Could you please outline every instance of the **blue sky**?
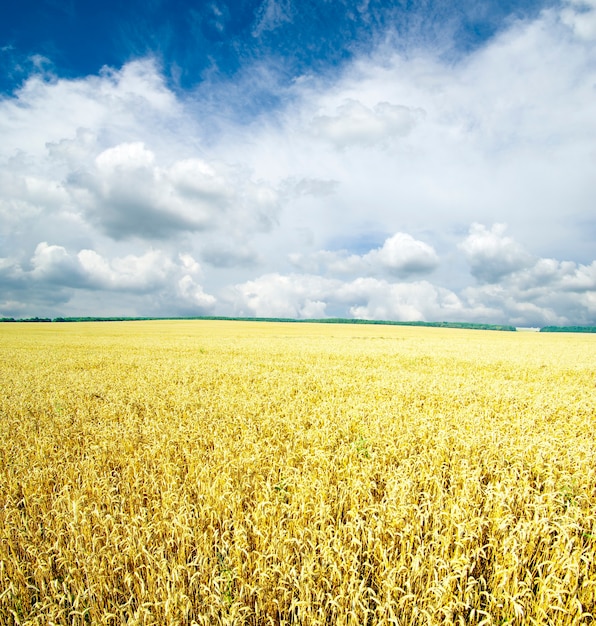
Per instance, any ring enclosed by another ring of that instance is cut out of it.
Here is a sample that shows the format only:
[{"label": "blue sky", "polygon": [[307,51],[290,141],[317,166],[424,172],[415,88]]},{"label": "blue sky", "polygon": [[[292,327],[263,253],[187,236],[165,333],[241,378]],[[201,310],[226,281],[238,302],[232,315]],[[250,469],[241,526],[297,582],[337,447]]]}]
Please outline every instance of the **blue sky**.
[{"label": "blue sky", "polygon": [[25,0],[3,5],[0,44],[0,316],[63,315],[241,315],[307,317],[339,316],[384,319],[512,323],[516,325],[596,324],[596,45],[596,1],[484,2],[338,0],[132,1]]},{"label": "blue sky", "polygon": [[151,56],[157,59],[169,85],[184,90],[191,89],[205,80],[231,78],[249,64],[260,62],[276,64],[290,79],[306,72],[324,72],[336,69],[359,54],[370,52],[378,42],[389,35],[404,50],[450,35],[457,51],[467,52],[481,45],[506,25],[508,20],[534,16],[545,4],[537,1],[479,2],[461,1],[403,2],[330,0],[295,2],[287,1],[240,0],[215,2],[178,0],[127,1],[59,0],[23,0],[17,3],[4,3],[1,30],[4,51],[2,89],[10,91],[32,70],[32,59],[43,55],[48,66],[62,76],[75,77],[98,73],[103,66],[119,67],[136,57]]}]

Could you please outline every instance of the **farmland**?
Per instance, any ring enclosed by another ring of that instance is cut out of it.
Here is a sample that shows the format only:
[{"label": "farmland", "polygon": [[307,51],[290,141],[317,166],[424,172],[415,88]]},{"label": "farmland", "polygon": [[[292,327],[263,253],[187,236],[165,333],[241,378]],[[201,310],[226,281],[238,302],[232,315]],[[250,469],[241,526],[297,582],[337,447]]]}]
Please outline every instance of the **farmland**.
[{"label": "farmland", "polygon": [[433,625],[438,624],[592,624],[596,617],[596,337],[588,335],[517,333],[410,327],[206,321],[132,322],[0,325],[0,624],[355,624]]}]

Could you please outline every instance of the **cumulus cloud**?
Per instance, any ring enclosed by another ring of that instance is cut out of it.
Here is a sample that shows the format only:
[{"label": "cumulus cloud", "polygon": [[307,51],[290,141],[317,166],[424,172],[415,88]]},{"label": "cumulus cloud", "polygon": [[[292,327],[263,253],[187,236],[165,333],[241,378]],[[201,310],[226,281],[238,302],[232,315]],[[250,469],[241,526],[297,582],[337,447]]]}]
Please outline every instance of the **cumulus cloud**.
[{"label": "cumulus cloud", "polygon": [[201,129],[191,113],[166,86],[154,62],[148,59],[129,63],[120,70],[105,69],[100,75],[74,80],[57,80],[38,75],[31,76],[14,96],[0,101],[0,131],[4,134],[0,153],[2,193],[0,197],[0,215],[5,226],[69,214],[116,240],[134,237],[163,240],[180,233],[207,231],[222,227],[247,233],[267,231],[276,223],[280,207],[279,193],[264,180],[254,180],[248,164],[197,156],[197,142],[201,136]]},{"label": "cumulus cloud", "polygon": [[450,320],[455,319],[470,319],[472,312],[467,310],[456,294],[447,289],[435,286],[426,281],[422,281],[411,283],[389,283],[372,279],[356,281],[345,288],[348,293],[359,292],[360,298],[365,297],[367,301],[363,304],[351,306],[350,311],[353,317],[365,319],[389,319],[407,321]]},{"label": "cumulus cloud", "polygon": [[292,275],[286,276],[275,273],[271,273],[235,286],[233,292],[228,296],[235,310],[239,311],[241,315],[250,315],[260,317],[278,317],[297,318],[319,317],[323,317],[326,312],[326,303],[321,299],[339,283],[318,276],[300,275]]},{"label": "cumulus cloud", "polygon": [[532,257],[523,247],[511,238],[505,235],[506,224],[494,224],[489,230],[484,225],[476,223],[471,226],[468,237],[459,245],[470,265],[472,273],[480,282],[495,283],[510,274],[528,267],[532,262]]},{"label": "cumulus cloud", "polygon": [[41,242],[36,248],[31,261],[33,268],[30,275],[33,279],[47,281],[51,283],[58,283],[59,285],[80,286],[84,280],[84,273],[82,265],[77,257],[70,256],[63,246],[50,245],[46,242]]},{"label": "cumulus cloud", "polygon": [[68,184],[78,205],[112,238],[119,239],[134,236],[161,239],[180,231],[212,230],[226,221],[241,222],[244,229],[268,229],[275,219],[279,204],[277,193],[265,185],[255,183],[222,164],[211,164],[199,159],[188,159],[174,162],[170,167],[159,167],[155,162],[155,155],[141,142],[120,144],[103,152],[96,157],[94,165],[89,171],[79,171],[71,175]]},{"label": "cumulus cloud", "polygon": [[190,123],[181,104],[167,87],[153,60],[143,59],[128,63],[119,70],[104,68],[100,75],[71,80],[57,79],[40,74],[30,76],[12,98],[2,100],[0,104],[0,131],[3,137],[3,155],[14,155],[20,153],[36,158],[45,156],[48,148],[75,137],[77,133],[89,133],[108,145],[117,143],[148,134],[148,129],[152,129],[151,137],[156,140],[160,135],[165,146],[175,135],[177,144],[183,144],[183,134]]},{"label": "cumulus cloud", "polygon": [[216,303],[216,297],[205,292],[200,282],[202,271],[200,264],[189,254],[180,254],[173,258],[161,250],[150,250],[141,255],[127,255],[123,257],[107,258],[93,250],[83,249],[75,253],[62,246],[39,242],[28,264],[31,269],[24,268],[10,259],[0,259],[0,280],[14,289],[29,290],[50,286],[60,293],[59,303],[66,303],[77,291],[136,294],[141,295],[159,293],[169,293],[170,306],[181,307],[188,313],[196,314],[209,312]]},{"label": "cumulus cloud", "polygon": [[235,286],[234,303],[236,308],[247,315],[304,318],[334,315],[334,311],[348,311],[350,317],[362,319],[413,321],[428,320],[466,320],[479,319],[488,311],[482,304],[471,309],[454,293],[448,289],[435,286],[426,281],[407,283],[393,283],[386,280],[369,277],[345,281],[308,274],[281,275],[274,272]]},{"label": "cumulus cloud", "polygon": [[567,7],[561,11],[561,19],[564,24],[570,27],[575,35],[580,38],[587,41],[594,41],[596,38],[596,2],[593,0],[568,0],[566,3]]},{"label": "cumulus cloud", "polygon": [[397,233],[386,240],[381,248],[372,251],[362,257],[364,261],[373,265],[379,265],[391,272],[397,274],[425,273],[431,271],[437,266],[439,259],[434,249],[430,245],[415,239],[411,235],[404,233]]},{"label": "cumulus cloud", "polygon": [[223,297],[239,314],[246,315],[300,318],[335,316],[347,316],[361,319],[419,321],[456,321],[487,322],[525,326],[540,326],[552,324],[592,324],[596,311],[596,262],[586,266],[540,258],[532,268],[511,273],[504,282],[467,287],[459,293],[427,281],[397,282],[371,277],[344,280],[312,274],[268,274],[235,286],[233,296],[228,293]]},{"label": "cumulus cloud", "polygon": [[402,277],[415,274],[427,273],[435,269],[440,261],[433,247],[405,233],[398,232],[385,240],[382,246],[371,250],[363,255],[351,254],[344,250],[340,251],[332,251],[322,250],[307,256],[296,253],[290,255],[290,259],[296,266],[309,271],[323,271],[336,274],[372,275],[382,273],[387,273]]},{"label": "cumulus cloud", "polygon": [[423,113],[423,111],[385,102],[379,102],[370,109],[357,100],[348,99],[337,108],[334,115],[318,115],[313,118],[311,127],[314,134],[318,137],[328,141],[338,149],[342,149],[352,146],[368,147],[385,142],[396,137],[403,137],[409,133]]},{"label": "cumulus cloud", "polygon": [[[596,313],[596,261],[586,265],[570,261],[533,257],[514,240],[504,235],[505,225],[495,225],[490,229],[475,223],[461,246],[482,284],[464,289],[463,296],[473,306],[483,304],[493,309],[498,315],[514,324],[538,326],[556,324],[592,324]],[[487,268],[480,267],[484,261]]]},{"label": "cumulus cloud", "polygon": [[322,267],[338,276],[371,270],[369,263],[395,259],[391,254],[395,243],[407,241],[412,250],[423,250],[430,260],[436,261],[436,253],[416,244],[416,240],[400,232],[387,240],[384,245],[363,255],[339,255],[333,252],[321,251],[308,258],[295,257],[295,265],[302,266],[306,273],[284,275],[274,272],[235,286],[234,309],[257,316],[316,317],[339,314],[362,319],[374,319],[491,322],[524,326],[540,326],[550,324],[592,324],[596,311],[596,261],[587,265],[532,256],[512,238],[505,235],[505,225],[497,224],[490,228],[475,222],[460,247],[478,276],[480,285],[466,287],[459,292],[425,280],[403,282],[368,276],[346,279],[321,276]]},{"label": "cumulus cloud", "polygon": [[0,214],[1,222],[0,229],[19,228],[24,220],[36,218],[48,211],[57,211],[69,201],[68,195],[59,181],[53,180],[42,175],[27,172],[18,164],[19,159],[15,159],[0,171],[0,187],[2,191],[0,198]]},{"label": "cumulus cloud", "polygon": [[206,293],[201,285],[196,283],[190,275],[187,274],[178,280],[178,293],[182,298],[186,305],[186,309],[193,312],[194,314],[207,312],[211,311],[216,303],[216,297]]},{"label": "cumulus cloud", "polygon": [[[166,284],[177,267],[169,257],[160,251],[151,250],[140,256],[130,255],[121,258],[107,259],[93,250],[84,249],[76,253],[70,253],[62,246],[41,242],[36,248],[31,260],[32,269],[29,275],[35,280],[49,280],[66,287],[81,287],[114,291],[129,290],[144,292],[152,290],[157,286]],[[198,266],[189,262],[190,256],[186,254],[181,260],[180,267],[196,275]]]}]

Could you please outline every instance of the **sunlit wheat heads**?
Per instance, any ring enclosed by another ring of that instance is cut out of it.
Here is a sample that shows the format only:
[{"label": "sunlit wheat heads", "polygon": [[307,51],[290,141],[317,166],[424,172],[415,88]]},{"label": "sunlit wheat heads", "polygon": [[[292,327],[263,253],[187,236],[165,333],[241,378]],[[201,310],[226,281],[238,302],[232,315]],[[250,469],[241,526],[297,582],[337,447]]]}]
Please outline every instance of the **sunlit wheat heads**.
[{"label": "sunlit wheat heads", "polygon": [[430,625],[441,624],[591,624],[596,610],[596,555],[595,337],[384,326],[194,321],[0,325],[0,624],[69,624]]}]

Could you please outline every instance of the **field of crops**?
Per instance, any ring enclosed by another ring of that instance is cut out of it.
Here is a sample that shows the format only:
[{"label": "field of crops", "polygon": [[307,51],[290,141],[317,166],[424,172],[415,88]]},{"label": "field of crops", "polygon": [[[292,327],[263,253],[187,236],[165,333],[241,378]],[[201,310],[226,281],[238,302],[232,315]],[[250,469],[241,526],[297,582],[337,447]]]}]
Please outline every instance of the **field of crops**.
[{"label": "field of crops", "polygon": [[596,335],[517,333],[405,327],[207,321],[0,324],[0,624],[221,624],[278,625],[592,624],[596,622]]}]

